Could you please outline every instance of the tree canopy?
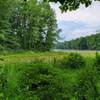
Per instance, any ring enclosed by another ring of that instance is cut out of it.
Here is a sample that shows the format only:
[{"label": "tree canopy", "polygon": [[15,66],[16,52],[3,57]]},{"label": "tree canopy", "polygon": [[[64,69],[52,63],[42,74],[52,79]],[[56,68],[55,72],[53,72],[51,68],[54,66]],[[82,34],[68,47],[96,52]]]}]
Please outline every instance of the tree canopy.
[{"label": "tree canopy", "polygon": [[[45,0],[43,1],[55,2],[55,3],[59,2],[61,4],[60,8],[62,11],[66,11],[69,10],[70,11],[75,10],[79,8],[81,4],[85,5],[86,8],[87,6],[88,8],[89,4],[90,6],[93,1],[93,0]],[[100,0],[94,0],[95,1],[100,1]]]},{"label": "tree canopy", "polygon": [[15,49],[33,50],[50,50],[52,47],[57,38],[58,33],[57,31],[57,27],[55,15],[54,11],[51,9],[49,4],[47,3],[41,2],[37,2],[37,0],[13,0],[13,3],[12,0],[0,0],[0,49],[10,49],[17,50]]},{"label": "tree canopy", "polygon": [[59,42],[58,43],[56,46],[57,49],[70,49],[83,50],[100,50],[100,33],[97,33],[97,34],[89,36],[77,38],[77,39],[69,41]]}]

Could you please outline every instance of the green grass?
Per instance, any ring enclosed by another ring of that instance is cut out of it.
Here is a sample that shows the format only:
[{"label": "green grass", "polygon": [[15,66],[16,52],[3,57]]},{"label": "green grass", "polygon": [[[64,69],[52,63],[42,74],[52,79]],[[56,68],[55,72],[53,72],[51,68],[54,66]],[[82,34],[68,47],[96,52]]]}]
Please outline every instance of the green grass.
[{"label": "green grass", "polygon": [[[48,98],[45,100],[66,100],[68,99],[66,98],[71,98],[67,100],[78,100],[77,99],[74,89],[79,82],[80,80],[80,76],[82,76],[82,73],[87,71],[88,70],[92,70],[93,65],[95,56],[95,52],[80,52],[81,55],[85,58],[86,62],[86,66],[82,67],[84,68],[77,69],[63,68],[63,64],[62,66],[54,66],[53,64],[55,59],[59,62],[61,59],[68,55],[69,52],[37,52],[27,51],[27,52],[9,53],[1,54],[0,57],[0,74],[1,76],[3,72],[4,74],[4,79],[3,77],[4,83],[5,84],[3,88],[3,89],[0,90],[0,100],[44,100],[43,98],[46,97]],[[22,86],[20,89],[20,85],[25,84],[26,86],[27,81],[29,81],[25,76],[24,78],[24,74],[27,75],[27,74],[23,72],[27,72],[29,69],[30,68],[34,69],[32,70],[37,74],[36,78],[34,75],[36,75],[32,72],[28,72],[34,76],[32,77],[31,78],[32,81],[33,77],[34,77],[37,83],[42,81],[44,80],[48,82],[50,82],[51,85],[42,87],[39,89],[34,90],[32,93],[27,90],[23,90]],[[43,73],[39,72],[36,72],[40,69],[38,68],[43,68]],[[97,84],[98,88],[100,87],[99,82],[95,83]],[[26,83],[24,83],[24,81],[21,82],[21,79],[23,79],[23,77]],[[59,89],[60,87],[62,90],[61,92]],[[48,70],[46,73],[45,69]],[[49,97],[54,97],[54,98],[49,99],[51,98]],[[6,82],[5,80],[6,78]],[[1,82],[0,84],[2,84]],[[53,93],[54,91],[55,93]],[[55,96],[53,95],[55,94]],[[46,74],[43,74],[44,73]],[[44,95],[45,94],[47,95]]]},{"label": "green grass", "polygon": [[[0,55],[0,59],[4,59],[2,60],[4,61],[0,60],[0,64],[4,64],[8,63],[6,64],[10,63],[8,64],[13,63],[26,62],[30,62],[34,60],[35,59],[43,59],[44,61],[47,60],[51,61],[54,57],[55,58],[59,59],[67,55],[69,52],[37,52],[27,51],[29,52],[25,52],[11,53],[5,53]],[[97,52],[93,51],[87,51],[89,52],[83,51],[85,52],[78,52],[85,57],[95,57],[95,53]]]}]

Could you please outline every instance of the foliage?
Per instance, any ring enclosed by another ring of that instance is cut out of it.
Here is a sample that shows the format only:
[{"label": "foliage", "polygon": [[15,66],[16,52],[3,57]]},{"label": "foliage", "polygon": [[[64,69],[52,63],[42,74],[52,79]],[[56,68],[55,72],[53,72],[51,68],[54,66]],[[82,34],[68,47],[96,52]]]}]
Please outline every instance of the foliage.
[{"label": "foliage", "polygon": [[5,48],[3,49],[11,50],[9,49],[16,50],[22,49],[27,50],[36,50],[49,51],[52,47],[57,39],[58,34],[56,20],[54,11],[51,9],[49,4],[48,3],[38,2],[35,0],[30,0],[28,1],[14,0],[12,3],[11,0],[4,0],[6,1],[1,0],[0,7],[1,8],[2,8],[0,12],[0,46],[2,46]]},{"label": "foliage", "polygon": [[0,46],[0,49],[1,51],[5,49],[4,48],[1,44]]},{"label": "foliage", "polygon": [[96,52],[96,56],[95,65],[98,71],[100,71],[100,54]]},{"label": "foliage", "polygon": [[84,56],[83,58],[80,54],[76,53],[69,53],[71,54],[67,54],[69,55],[63,59],[63,63],[62,67],[63,65],[70,68],[80,68],[85,66],[85,61]]},{"label": "foliage", "polygon": [[[94,63],[95,55],[95,53],[91,55],[88,57],[83,53],[87,65],[83,65],[85,66],[82,68],[76,68],[76,70],[75,70],[68,68],[62,68],[62,69],[55,65],[56,66],[51,65],[54,63],[54,56],[55,58],[55,62],[59,62],[60,64],[61,58],[63,61],[63,57],[66,55],[66,57],[68,53],[57,52],[47,52],[43,53],[36,52],[36,53],[31,51],[25,52],[19,52],[12,54],[14,53],[9,54],[9,53],[4,55],[0,55],[0,99],[3,100],[45,100],[43,99],[50,100],[86,100],[92,100],[99,99],[100,91],[100,87],[99,82],[100,84],[100,79],[97,71],[96,68],[93,63]],[[63,67],[63,64],[60,66]],[[74,56],[76,54],[75,52]],[[67,62],[67,57],[66,60]],[[52,57],[51,55],[52,53]]]},{"label": "foliage", "polygon": [[97,33],[97,34],[89,36],[79,38],[74,40],[61,42],[59,43],[58,41],[58,45],[57,43],[56,48],[61,49],[70,49],[83,50],[100,50],[100,33]]},{"label": "foliage", "polygon": [[6,98],[6,94],[7,84],[7,78],[6,73],[2,66],[0,66],[0,99],[2,99],[2,100]]},{"label": "foliage", "polygon": [[26,68],[26,69],[23,73],[21,79],[20,89],[20,93],[23,93],[25,97],[25,98],[29,99],[29,97],[34,98],[35,95],[38,99],[39,97],[39,100],[45,100],[43,99],[50,100],[60,100],[69,98],[69,95],[65,96],[65,94],[69,94],[68,91],[68,86],[67,88],[63,82],[63,79],[57,75],[57,73],[50,69],[48,65],[48,69],[47,67],[43,67],[46,65],[41,63],[42,64],[37,63],[39,64],[35,64],[35,67],[34,65],[31,67]]},{"label": "foliage", "polygon": [[[63,12],[64,11],[71,10],[69,11],[75,10],[79,8],[81,4],[84,4],[86,8],[87,7],[90,5],[92,5],[90,4],[94,1],[90,0],[77,0],[79,1],[75,0],[43,0],[45,1],[54,2],[58,3],[56,2],[60,2],[61,5],[60,8]],[[94,0],[96,1],[100,1],[100,0]]]},{"label": "foliage", "polygon": [[98,100],[100,98],[99,95],[97,86],[98,76],[96,71],[93,67],[92,69],[90,68],[87,69],[82,72],[80,78],[79,76],[79,81],[75,88],[75,93],[77,100]]}]

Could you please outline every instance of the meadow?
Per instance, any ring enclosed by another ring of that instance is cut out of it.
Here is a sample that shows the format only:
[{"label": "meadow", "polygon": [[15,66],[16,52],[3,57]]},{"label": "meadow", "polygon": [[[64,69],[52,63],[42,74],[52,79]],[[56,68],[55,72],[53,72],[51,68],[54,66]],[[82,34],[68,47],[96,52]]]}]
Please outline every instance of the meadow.
[{"label": "meadow", "polygon": [[74,53],[68,52],[53,52],[55,51],[49,52],[41,52],[25,51],[23,52],[18,52],[14,53],[6,52],[0,53],[0,100],[100,100],[100,84],[99,72],[100,56],[96,57],[96,51],[83,51],[76,53],[75,51]]}]

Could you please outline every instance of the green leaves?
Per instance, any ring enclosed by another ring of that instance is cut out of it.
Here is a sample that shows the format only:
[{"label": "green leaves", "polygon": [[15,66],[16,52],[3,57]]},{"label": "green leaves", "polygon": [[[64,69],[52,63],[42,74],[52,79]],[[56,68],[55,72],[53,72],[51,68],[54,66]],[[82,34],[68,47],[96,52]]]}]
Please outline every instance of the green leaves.
[{"label": "green leaves", "polygon": [[[55,3],[59,2],[61,4],[60,8],[62,11],[62,12],[70,10],[69,11],[75,10],[79,8],[81,4],[85,5],[85,7],[88,7],[90,4],[91,6],[92,0],[49,0],[49,2],[55,2]],[[100,1],[100,0],[94,0],[96,1]],[[48,0],[43,0],[46,1]]]},{"label": "green leaves", "polygon": [[89,36],[78,38],[74,40],[69,41],[61,42],[56,45],[56,48],[61,49],[70,49],[83,50],[100,50],[100,33],[97,33],[97,34]]},{"label": "green leaves", "polygon": [[[15,50],[19,48],[19,49],[30,50],[36,49],[37,50],[50,50],[51,46],[52,47],[54,40],[55,42],[55,38],[57,35],[57,27],[56,23],[55,14],[48,3],[38,2],[35,0],[28,0],[24,1],[18,0],[14,0],[14,2],[11,2],[11,0],[5,0],[5,2],[2,0],[0,2],[0,35],[0,42],[8,49],[13,49]],[[5,40],[2,42],[1,40]],[[4,39],[3,38],[4,35]],[[2,48],[2,45],[1,46]]]}]

